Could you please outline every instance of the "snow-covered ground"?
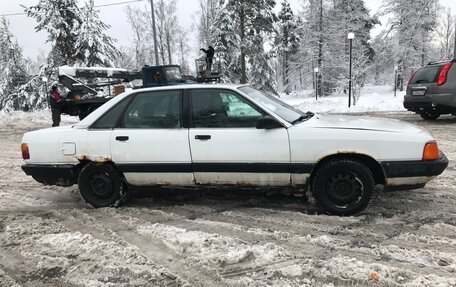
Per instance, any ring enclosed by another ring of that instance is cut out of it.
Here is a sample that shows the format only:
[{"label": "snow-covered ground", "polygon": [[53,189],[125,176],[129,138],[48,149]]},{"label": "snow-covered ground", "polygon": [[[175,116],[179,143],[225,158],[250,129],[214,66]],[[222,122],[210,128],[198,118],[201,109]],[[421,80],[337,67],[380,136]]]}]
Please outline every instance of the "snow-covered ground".
[{"label": "snow-covered ground", "polygon": [[[434,122],[426,122],[417,116],[401,110],[401,99],[394,106],[383,88],[371,88],[379,94],[364,94],[355,108],[359,112],[374,111],[367,114],[401,119],[423,125],[430,129],[451,161],[450,168],[424,188],[412,191],[390,192],[378,189],[366,211],[356,216],[342,217],[324,215],[305,199],[284,194],[256,194],[245,190],[228,192],[157,190],[137,194],[122,207],[93,209],[84,204],[78,193],[77,186],[67,187],[43,186],[24,174],[21,169],[20,143],[23,132],[51,126],[51,115],[49,111],[22,113],[0,114],[0,286],[326,286],[456,286],[456,170],[454,162],[456,158],[456,118],[444,117]],[[307,110],[322,112],[344,112],[345,99],[324,99],[334,103],[323,106],[308,99],[293,98],[286,100]],[[63,116],[63,124],[75,123],[78,118]]]}]

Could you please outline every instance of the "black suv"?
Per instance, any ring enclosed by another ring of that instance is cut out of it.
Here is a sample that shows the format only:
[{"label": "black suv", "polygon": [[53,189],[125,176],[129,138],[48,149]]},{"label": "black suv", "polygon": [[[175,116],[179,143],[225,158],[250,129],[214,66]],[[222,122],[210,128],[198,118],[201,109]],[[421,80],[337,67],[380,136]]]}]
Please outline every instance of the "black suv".
[{"label": "black suv", "polygon": [[451,114],[456,115],[456,67],[453,68],[456,59],[451,61],[439,62],[432,62],[416,71],[409,80],[404,98],[404,107],[408,110],[419,114],[424,120],[434,120],[443,114]]}]

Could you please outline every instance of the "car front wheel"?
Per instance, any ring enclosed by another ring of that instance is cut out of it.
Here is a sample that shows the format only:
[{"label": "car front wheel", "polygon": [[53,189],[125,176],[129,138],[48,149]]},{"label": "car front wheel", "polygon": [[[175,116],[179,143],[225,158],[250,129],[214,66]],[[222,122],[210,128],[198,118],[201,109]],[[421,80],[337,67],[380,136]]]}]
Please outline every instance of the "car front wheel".
[{"label": "car front wheel", "polygon": [[345,159],[332,159],[325,162],[320,166],[316,170],[312,180],[311,187],[313,195],[319,206],[329,213],[336,215],[351,215],[360,212],[366,208],[371,198],[375,185],[375,181],[372,172],[363,164],[355,160]]},{"label": "car front wheel", "polygon": [[121,189],[122,183],[120,175],[111,165],[107,164],[88,163],[88,164],[84,166],[80,173],[78,181],[78,185],[81,195],[84,200],[95,208],[102,207],[113,206],[121,197]]}]

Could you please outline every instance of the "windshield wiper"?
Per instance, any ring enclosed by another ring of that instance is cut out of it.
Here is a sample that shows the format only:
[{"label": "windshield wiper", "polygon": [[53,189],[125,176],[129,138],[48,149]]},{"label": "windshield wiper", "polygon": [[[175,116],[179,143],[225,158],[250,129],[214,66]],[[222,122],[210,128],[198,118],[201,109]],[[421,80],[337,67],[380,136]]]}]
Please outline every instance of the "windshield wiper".
[{"label": "windshield wiper", "polygon": [[301,122],[310,118],[315,114],[311,112],[306,112],[306,114],[305,115],[301,115],[300,117],[290,123],[294,125],[295,124]]}]

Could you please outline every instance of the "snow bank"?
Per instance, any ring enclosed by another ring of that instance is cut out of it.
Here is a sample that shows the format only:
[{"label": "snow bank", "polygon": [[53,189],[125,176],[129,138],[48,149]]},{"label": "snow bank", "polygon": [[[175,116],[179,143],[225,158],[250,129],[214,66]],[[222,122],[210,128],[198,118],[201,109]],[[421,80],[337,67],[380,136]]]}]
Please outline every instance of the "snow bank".
[{"label": "snow bank", "polygon": [[323,113],[341,113],[379,111],[405,111],[403,104],[403,97],[406,93],[397,91],[396,97],[394,97],[394,92],[390,86],[367,86],[362,89],[360,99],[348,109],[348,95],[340,96],[334,96],[320,97],[316,101],[314,91],[303,91],[287,96],[282,94],[281,99],[290,104],[304,111],[309,111]]},{"label": "snow bank", "polygon": [[[31,128],[35,127],[42,128],[47,127],[45,126],[51,127],[52,123],[51,113],[50,109],[41,110],[32,112],[28,112],[18,111],[8,112],[0,111],[0,125],[5,126],[18,126],[23,125],[23,128]],[[67,115],[61,115],[61,125],[70,125],[78,122],[79,118]]]}]

